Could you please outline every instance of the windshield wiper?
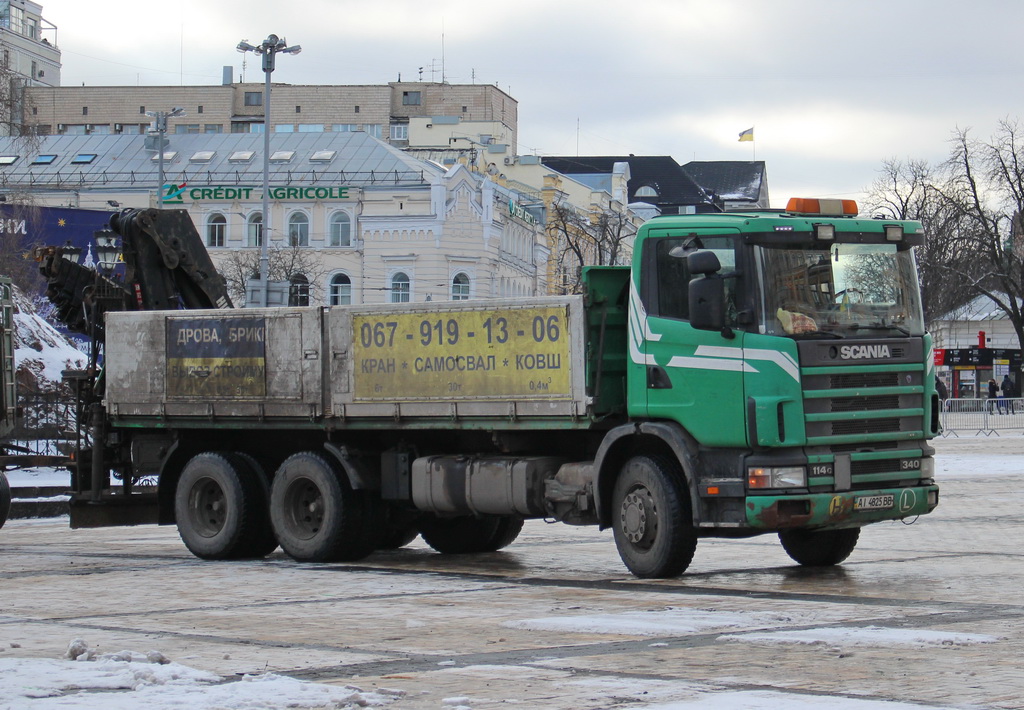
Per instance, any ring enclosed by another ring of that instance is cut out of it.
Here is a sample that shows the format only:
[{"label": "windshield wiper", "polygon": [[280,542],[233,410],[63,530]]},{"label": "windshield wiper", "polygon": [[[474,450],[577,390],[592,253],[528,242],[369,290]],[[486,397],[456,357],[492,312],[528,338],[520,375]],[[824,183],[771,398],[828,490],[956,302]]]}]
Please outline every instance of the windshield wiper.
[{"label": "windshield wiper", "polygon": [[871,324],[865,324],[855,323],[849,326],[849,329],[855,331],[860,329],[873,330],[886,330],[893,329],[908,337],[911,335],[910,331],[898,325],[892,324],[883,324],[879,323]]},{"label": "windshield wiper", "polygon": [[816,331],[812,331],[795,334],[791,336],[795,339],[845,339],[845,336],[839,333],[832,331],[827,331],[820,330]]}]

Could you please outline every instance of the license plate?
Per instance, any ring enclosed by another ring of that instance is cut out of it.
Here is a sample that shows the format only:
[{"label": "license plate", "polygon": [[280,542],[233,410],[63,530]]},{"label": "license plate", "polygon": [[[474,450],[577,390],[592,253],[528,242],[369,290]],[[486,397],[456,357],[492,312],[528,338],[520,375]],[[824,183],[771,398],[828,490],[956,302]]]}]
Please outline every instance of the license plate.
[{"label": "license plate", "polygon": [[855,498],[854,507],[855,510],[873,510],[888,509],[893,507],[895,500],[894,495],[890,494],[885,495],[867,496],[860,496]]}]

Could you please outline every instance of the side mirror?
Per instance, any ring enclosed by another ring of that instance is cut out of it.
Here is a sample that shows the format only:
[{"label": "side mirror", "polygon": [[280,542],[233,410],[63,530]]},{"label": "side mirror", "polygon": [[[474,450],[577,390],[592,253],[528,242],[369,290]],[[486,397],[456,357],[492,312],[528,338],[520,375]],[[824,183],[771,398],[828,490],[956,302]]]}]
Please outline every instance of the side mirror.
[{"label": "side mirror", "polygon": [[689,284],[689,320],[692,327],[700,330],[725,331],[725,294],[724,281],[721,277],[704,275],[692,278]]}]

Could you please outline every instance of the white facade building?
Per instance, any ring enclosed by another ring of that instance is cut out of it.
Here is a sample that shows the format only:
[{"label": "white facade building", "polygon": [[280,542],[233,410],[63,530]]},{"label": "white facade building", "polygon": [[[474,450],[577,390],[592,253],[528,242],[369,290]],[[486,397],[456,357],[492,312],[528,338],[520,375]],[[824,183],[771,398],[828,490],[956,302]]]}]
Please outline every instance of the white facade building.
[{"label": "white facade building", "polygon": [[[529,205],[522,195],[458,164],[448,168],[418,159],[361,131],[336,133],[274,135],[271,148],[269,248],[282,263],[298,264],[284,275],[295,283],[310,282],[310,303],[337,304],[442,300],[547,294],[547,250],[542,211]],[[257,263],[264,224],[262,209],[262,136],[250,134],[172,135],[164,149],[164,207],[187,209],[218,267],[230,278],[242,254],[246,264]],[[146,149],[145,136],[45,136],[36,150],[0,138],[0,194],[15,200],[26,195],[37,205],[101,209],[158,206],[158,152]]]}]

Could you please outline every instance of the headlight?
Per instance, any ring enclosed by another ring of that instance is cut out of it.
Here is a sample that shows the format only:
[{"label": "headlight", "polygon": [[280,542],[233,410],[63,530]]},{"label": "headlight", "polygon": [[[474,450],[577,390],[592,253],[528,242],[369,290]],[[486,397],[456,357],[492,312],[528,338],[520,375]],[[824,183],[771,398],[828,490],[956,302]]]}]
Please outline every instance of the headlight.
[{"label": "headlight", "polygon": [[806,486],[806,472],[804,467],[756,467],[748,468],[748,488],[754,489],[798,488]]},{"label": "headlight", "polygon": [[935,466],[934,468],[935,463],[934,458],[928,457],[922,457],[921,460],[920,477],[924,479],[929,479],[934,478]]}]

